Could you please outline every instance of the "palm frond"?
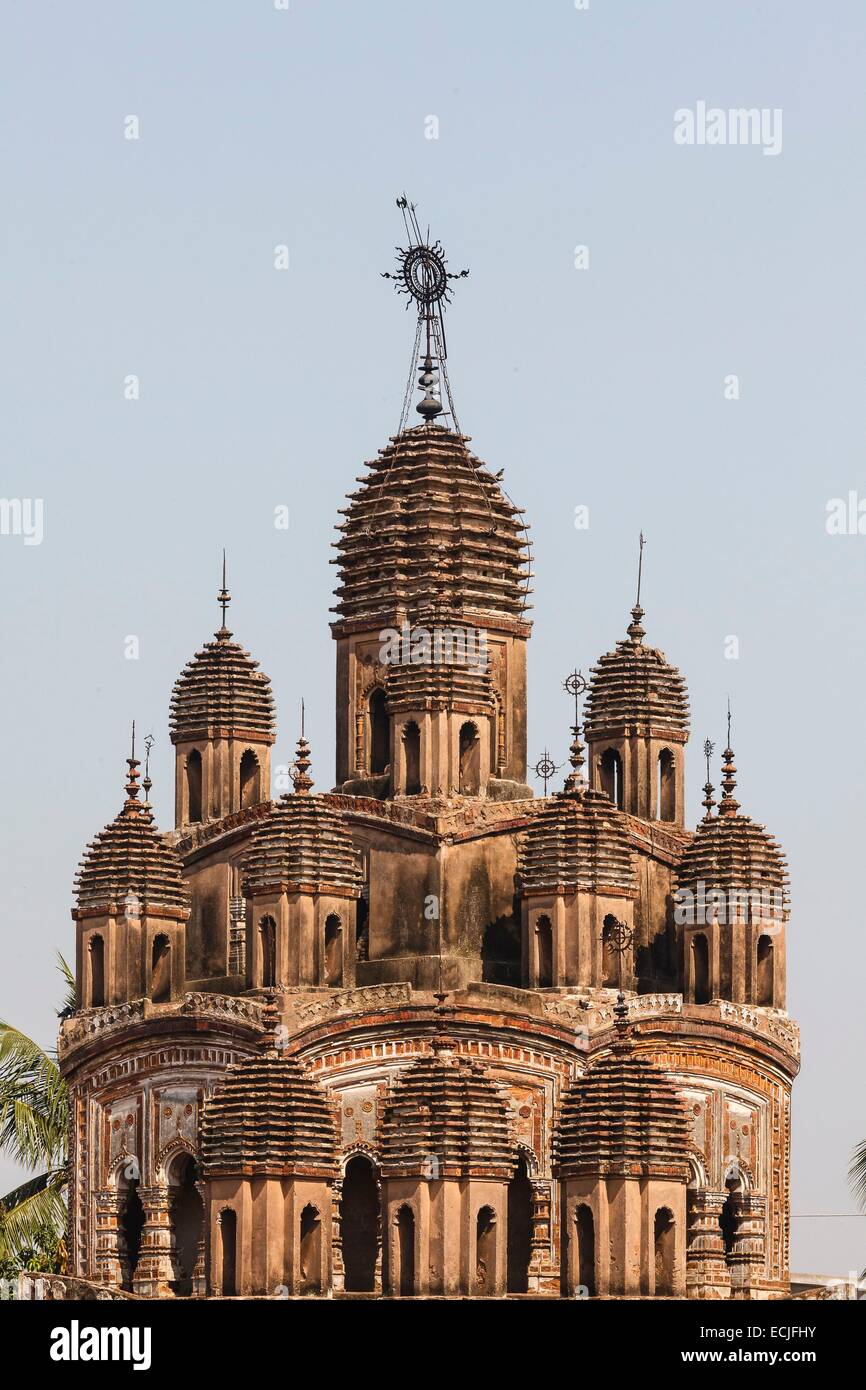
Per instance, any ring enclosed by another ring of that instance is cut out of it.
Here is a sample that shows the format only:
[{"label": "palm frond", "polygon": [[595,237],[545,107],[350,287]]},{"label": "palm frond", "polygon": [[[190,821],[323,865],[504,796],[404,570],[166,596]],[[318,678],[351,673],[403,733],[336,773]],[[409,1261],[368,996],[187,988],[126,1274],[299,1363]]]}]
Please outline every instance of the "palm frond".
[{"label": "palm frond", "polygon": [[851,1184],[855,1199],[862,1208],[866,1209],[866,1140],[854,1150],[848,1172],[849,1180]]},{"label": "palm frond", "polygon": [[65,1228],[67,1215],[63,1192],[66,1181],[65,1168],[40,1175],[9,1194],[3,1201],[3,1209],[0,1213],[0,1258],[24,1259],[27,1253],[44,1243],[46,1230],[56,1237],[61,1237]]},{"label": "palm frond", "polygon": [[77,991],[74,973],[62,954],[58,951],[57,956],[58,969],[64,981],[64,991],[63,1001],[60,1009],[57,1013],[58,1018],[63,1019],[69,1017],[77,1010]]}]

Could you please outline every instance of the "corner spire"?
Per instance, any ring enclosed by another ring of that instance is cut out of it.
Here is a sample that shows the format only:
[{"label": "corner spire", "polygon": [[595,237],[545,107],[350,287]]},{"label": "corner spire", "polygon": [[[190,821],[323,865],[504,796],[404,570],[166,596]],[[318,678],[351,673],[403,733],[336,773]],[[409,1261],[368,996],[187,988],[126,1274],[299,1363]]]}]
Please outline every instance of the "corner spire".
[{"label": "corner spire", "polygon": [[589,686],[581,671],[576,669],[565,679],[564,689],[573,696],[575,703],[574,722],[572,726],[573,739],[570,748],[569,762],[572,769],[565,781],[564,788],[567,793],[582,793],[586,786],[586,781],[583,769],[585,762],[584,745],[580,737],[580,698]]},{"label": "corner spire", "polygon": [[723,754],[724,761],[722,766],[723,776],[722,783],[723,795],[719,804],[718,816],[731,817],[736,816],[740,805],[733,795],[736,785],[734,755],[731,745],[731,718],[730,699],[728,699],[727,718],[727,746]]},{"label": "corner spire", "polygon": [[632,642],[639,644],[645,635],[645,630],[642,625],[642,619],[644,615],[644,610],[641,606],[640,600],[642,576],[642,561],[645,539],[641,530],[639,537],[639,559],[636,602],[631,611],[632,621],[627,629],[627,633]]},{"label": "corner spire", "polygon": [[710,780],[710,760],[715,746],[709,739],[705,739],[703,748],[706,764],[707,779],[703,789],[704,791],[704,798],[702,803],[705,808],[705,815],[704,819],[711,819],[713,808],[716,804],[713,795],[714,788]]},{"label": "corner spire", "polygon": [[297,743],[295,760],[292,766],[292,778],[295,795],[308,795],[314,783],[308,771],[311,764],[310,753],[310,746],[304,735],[305,709],[302,699],[301,722],[301,734]]},{"label": "corner spire", "polygon": [[142,785],[145,796],[144,806],[149,806],[150,802],[150,791],[153,784],[149,774],[149,758],[155,739],[151,732],[144,741],[146,757],[145,758],[145,773]]},{"label": "corner spire", "polygon": [[233,635],[226,625],[226,610],[231,601],[231,597],[226,585],[226,552],[223,548],[222,557],[222,586],[218,593],[217,600],[222,615],[221,626],[215,635],[220,640],[227,640]]},{"label": "corner spire", "polygon": [[131,752],[130,757],[126,759],[128,768],[127,781],[125,787],[127,798],[123,809],[129,812],[138,813],[143,809],[138,800],[139,790],[138,782],[140,761],[135,757],[135,723],[133,719],[131,734]]}]

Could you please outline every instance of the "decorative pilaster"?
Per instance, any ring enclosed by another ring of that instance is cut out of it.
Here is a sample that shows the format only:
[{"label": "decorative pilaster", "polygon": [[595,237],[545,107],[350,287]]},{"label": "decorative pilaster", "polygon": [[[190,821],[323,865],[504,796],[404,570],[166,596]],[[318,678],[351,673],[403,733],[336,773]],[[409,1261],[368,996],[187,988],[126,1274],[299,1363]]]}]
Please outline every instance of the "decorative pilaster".
[{"label": "decorative pilaster", "polygon": [[732,1249],[728,1258],[731,1275],[731,1298],[744,1300],[761,1296],[757,1286],[765,1274],[766,1197],[750,1192],[732,1194],[731,1203],[735,1226]]},{"label": "decorative pilaster", "polygon": [[536,1179],[531,1181],[532,1200],[531,1211],[531,1221],[530,1260],[528,1274],[528,1292],[540,1292],[550,1249],[551,1197],[549,1180]]},{"label": "decorative pilaster", "polygon": [[332,1287],[334,1292],[343,1292],[345,1288],[345,1268],[343,1260],[341,1210],[343,1179],[339,1178],[333,1182],[331,1191],[332,1211],[331,1234],[332,1246]]},{"label": "decorative pilaster", "polygon": [[124,1284],[128,1270],[127,1250],[121,1223],[125,1204],[125,1196],[109,1190],[94,1193],[95,1233],[94,1277],[96,1281],[119,1288]]},{"label": "decorative pilaster", "polygon": [[687,1194],[687,1224],[686,1285],[688,1298],[727,1299],[731,1296],[731,1272],[727,1264],[724,1240],[720,1219],[728,1193],[691,1188]]},{"label": "decorative pilaster", "polygon": [[170,1285],[178,1276],[174,1259],[174,1239],[170,1216],[169,1188],[163,1185],[150,1188],[139,1188],[139,1195],[144,1211],[145,1219],[142,1231],[139,1258],[132,1280],[133,1291],[141,1296],[162,1298],[174,1296]]}]

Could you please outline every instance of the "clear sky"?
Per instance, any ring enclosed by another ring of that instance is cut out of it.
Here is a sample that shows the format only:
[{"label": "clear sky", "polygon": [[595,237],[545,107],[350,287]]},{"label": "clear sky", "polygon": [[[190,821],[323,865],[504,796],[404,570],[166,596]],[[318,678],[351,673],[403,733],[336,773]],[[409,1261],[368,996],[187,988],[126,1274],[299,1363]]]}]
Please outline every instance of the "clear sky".
[{"label": "clear sky", "polygon": [[[72,876],[84,845],[120,808],[130,719],[154,734],[154,800],[161,825],[173,822],[173,755],[166,725],[171,683],[216,625],[220,550],[228,547],[232,627],[273,679],[280,720],[275,763],[289,761],[304,695],[319,789],[333,779],[332,539],[342,495],[399,422],[413,324],[381,274],[403,232],[393,198],[405,188],[465,279],[449,314],[449,364],[461,425],[528,515],[535,545],[535,630],[530,649],[530,752],[566,759],[570,705],[560,682],[623,636],[633,598],[638,530],[647,534],[643,590],[648,638],[685,671],[694,715],[687,767],[690,824],[699,818],[703,738],[723,748],[725,699],[731,693],[741,805],[780,837],[790,859],[789,1008],[802,1026],[803,1068],[794,1090],[793,1267],[839,1273],[866,1264],[866,1218],[809,1219],[808,1213],[854,1213],[845,1173],[853,1145],[865,1137],[862,906],[866,535],[828,535],[827,502],[857,492],[864,498],[864,179],[866,16],[861,0],[737,0],[727,3],[544,0],[544,4],[314,0],[214,0],[6,3],[0,52],[0,164],[4,274],[0,282],[3,496],[44,501],[42,544],[0,534],[3,777],[0,1013],[50,1044],[60,986],[53,955],[73,953]],[[701,104],[782,112],[771,155],[759,145],[675,143],[675,112]],[[589,529],[574,528],[575,507],[589,507]],[[290,507],[288,531],[273,526],[278,506]],[[575,269],[575,247],[589,247],[589,268]],[[275,269],[277,246],[289,247],[289,270]],[[124,399],[127,377],[139,378],[139,399]]]}]

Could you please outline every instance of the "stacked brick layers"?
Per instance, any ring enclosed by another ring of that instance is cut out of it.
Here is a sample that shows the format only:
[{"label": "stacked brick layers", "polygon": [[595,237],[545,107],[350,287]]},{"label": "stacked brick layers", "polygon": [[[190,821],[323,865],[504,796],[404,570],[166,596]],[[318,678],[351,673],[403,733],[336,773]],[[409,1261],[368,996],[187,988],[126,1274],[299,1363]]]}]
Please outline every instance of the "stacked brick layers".
[{"label": "stacked brick layers", "polygon": [[334,1177],[336,1169],[334,1120],[324,1092],[293,1058],[264,1055],[231,1066],[204,1107],[201,1125],[202,1165],[205,1177],[289,1176],[294,1175]]}]

